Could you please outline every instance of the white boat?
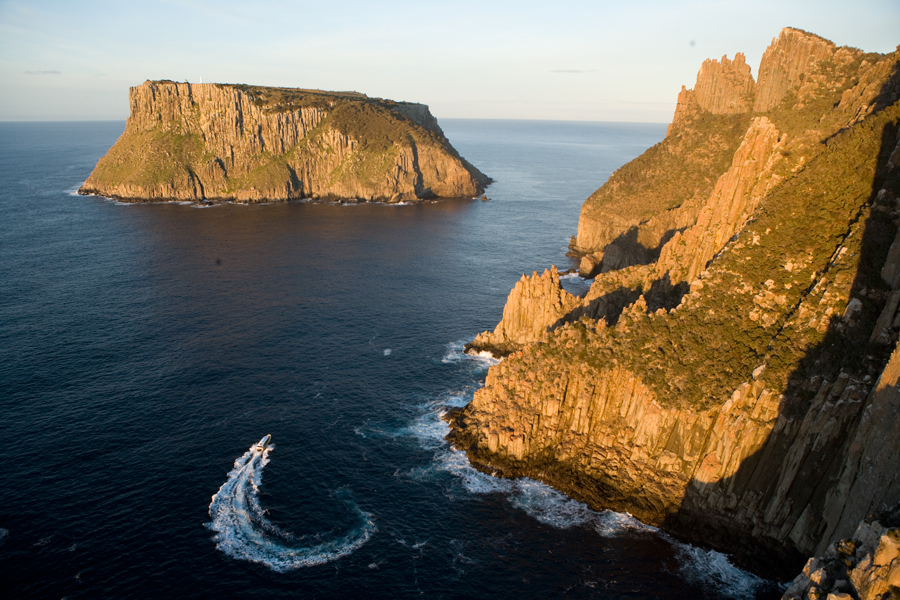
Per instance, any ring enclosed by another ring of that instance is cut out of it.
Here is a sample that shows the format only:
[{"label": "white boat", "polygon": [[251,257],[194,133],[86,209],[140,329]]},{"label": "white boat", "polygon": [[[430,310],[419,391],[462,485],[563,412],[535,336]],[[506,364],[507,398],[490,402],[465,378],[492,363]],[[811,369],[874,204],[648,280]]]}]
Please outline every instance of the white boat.
[{"label": "white boat", "polygon": [[256,450],[261,452],[265,450],[271,441],[271,434],[267,434],[260,440],[256,446]]}]

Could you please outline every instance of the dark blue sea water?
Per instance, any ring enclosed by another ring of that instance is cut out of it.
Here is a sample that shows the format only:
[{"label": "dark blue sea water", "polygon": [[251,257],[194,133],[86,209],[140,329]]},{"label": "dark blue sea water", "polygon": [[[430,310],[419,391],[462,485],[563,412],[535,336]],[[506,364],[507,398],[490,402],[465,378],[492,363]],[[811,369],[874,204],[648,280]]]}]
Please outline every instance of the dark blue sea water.
[{"label": "dark blue sea water", "polygon": [[[524,271],[570,265],[564,254],[583,200],[622,164],[662,138],[664,125],[451,120],[441,124],[459,152],[497,181],[487,190],[491,201],[459,200],[421,206],[281,204],[258,206],[127,205],[73,194],[123,129],[124,123],[0,123],[0,443],[0,595],[11,598],[559,598],[709,598],[771,596],[774,588],[729,566],[723,556],[684,546],[622,514],[593,512],[536,482],[498,480],[477,472],[442,440],[447,430],[439,416],[446,406],[465,404],[483,379],[489,361],[461,355],[462,343],[498,322],[507,293]],[[251,448],[267,432],[274,444],[263,455]]]}]

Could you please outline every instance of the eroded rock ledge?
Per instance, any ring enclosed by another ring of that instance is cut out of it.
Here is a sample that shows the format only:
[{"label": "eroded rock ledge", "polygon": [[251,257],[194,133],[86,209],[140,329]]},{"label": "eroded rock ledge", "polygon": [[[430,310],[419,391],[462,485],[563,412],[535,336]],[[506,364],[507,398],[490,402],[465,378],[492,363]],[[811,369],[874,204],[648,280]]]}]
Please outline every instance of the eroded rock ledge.
[{"label": "eroded rock ledge", "polygon": [[169,81],[148,81],[128,92],[131,111],[124,134],[100,161],[79,192],[116,198],[123,201],[226,200],[247,203],[304,199],[411,202],[438,197],[475,197],[491,180],[458,155],[425,105],[370,98],[362,94],[239,85],[177,83]]},{"label": "eroded rock ledge", "polygon": [[827,548],[823,555],[809,559],[801,574],[797,576],[785,592],[781,600],[892,600],[900,596],[900,507],[860,523],[852,536],[836,542]]}]

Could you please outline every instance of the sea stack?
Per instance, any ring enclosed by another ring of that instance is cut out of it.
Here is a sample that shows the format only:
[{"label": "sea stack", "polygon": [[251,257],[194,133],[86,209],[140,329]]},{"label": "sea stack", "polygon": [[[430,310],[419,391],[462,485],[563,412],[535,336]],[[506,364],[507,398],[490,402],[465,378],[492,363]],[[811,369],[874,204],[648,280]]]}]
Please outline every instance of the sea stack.
[{"label": "sea stack", "polygon": [[441,197],[478,197],[491,180],[456,153],[426,105],[372,98],[359,93],[239,85],[178,83],[170,81],[148,81],[129,90],[130,113],[124,133],[97,165],[78,193],[103,195],[127,202],[226,200],[247,203],[302,199],[398,202],[414,202]]},{"label": "sea stack", "polygon": [[675,117],[664,140],[612,175],[584,204],[571,249],[594,282],[586,296],[576,298],[561,289],[556,269],[518,281],[496,330],[479,335],[471,346],[504,354],[467,407],[451,412],[451,442],[487,473],[537,478],[596,508],[626,511],[689,541],[731,553],[741,565],[784,580],[795,575],[811,555],[828,555],[833,543],[852,538],[861,521],[900,503],[900,351],[897,344],[900,331],[900,51],[884,55],[839,46],[807,32],[787,27],[765,52],[755,81],[741,54],[703,63],[694,88],[680,91]]}]

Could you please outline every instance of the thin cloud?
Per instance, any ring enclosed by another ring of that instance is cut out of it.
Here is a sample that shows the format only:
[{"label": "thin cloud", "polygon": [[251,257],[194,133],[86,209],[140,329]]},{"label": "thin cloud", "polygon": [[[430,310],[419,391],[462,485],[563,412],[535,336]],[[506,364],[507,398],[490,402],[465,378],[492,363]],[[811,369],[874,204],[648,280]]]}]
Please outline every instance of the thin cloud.
[{"label": "thin cloud", "polygon": [[25,71],[24,74],[35,75],[61,75],[62,73],[56,70],[39,70],[37,71]]},{"label": "thin cloud", "polygon": [[577,74],[584,73],[596,72],[596,69],[583,70],[577,69],[556,69],[549,72],[554,73],[573,73]]}]

